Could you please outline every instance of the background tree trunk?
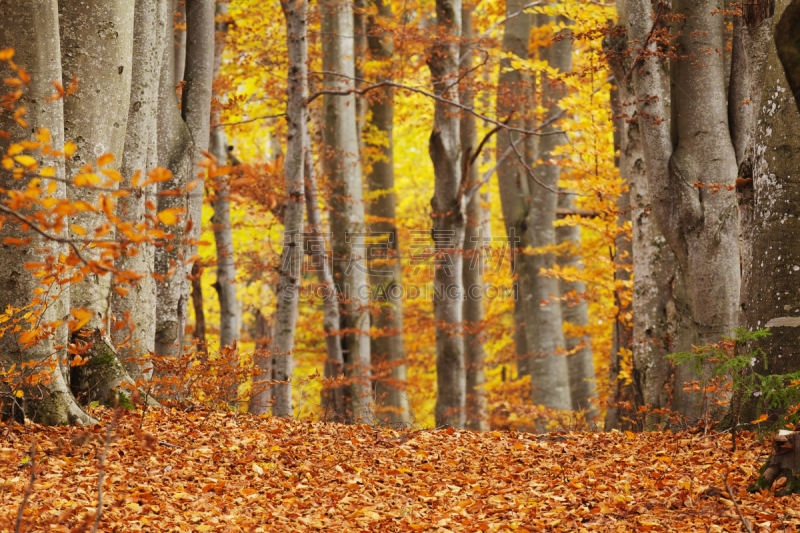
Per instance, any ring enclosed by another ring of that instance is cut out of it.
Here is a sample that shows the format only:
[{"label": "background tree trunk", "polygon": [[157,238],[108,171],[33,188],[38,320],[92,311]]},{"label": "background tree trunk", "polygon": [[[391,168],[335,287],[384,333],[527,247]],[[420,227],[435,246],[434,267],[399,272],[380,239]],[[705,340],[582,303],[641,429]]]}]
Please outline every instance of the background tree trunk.
[{"label": "background tree trunk", "polygon": [[[343,95],[325,95],[323,100],[324,138],[323,167],[334,189],[330,199],[334,282],[338,285],[342,301],[341,311],[343,351],[345,370],[350,386],[349,407],[352,419],[367,422],[371,419],[370,348],[369,332],[370,328],[365,242],[364,237],[364,212],[355,100],[353,94]],[[325,75],[324,82],[326,90],[346,91],[354,87],[354,35],[352,6],[346,2],[324,2],[321,6],[322,21],[323,71],[337,73]]]},{"label": "background tree trunk", "polygon": [[[160,72],[164,48],[162,26],[164,22],[160,18],[162,0],[148,0],[135,3],[131,75],[132,79],[125,143],[120,170],[123,178],[122,187],[132,187],[132,178],[139,172],[141,184],[148,172],[157,166],[156,131]],[[130,291],[124,297],[111,290],[111,308],[117,322],[124,321],[124,327],[112,329],[112,337],[120,358],[131,377],[138,380],[152,371],[151,364],[140,360],[154,350],[156,319],[156,280],[151,276],[154,266],[154,247],[149,243],[138,243],[135,256],[124,253],[115,261],[115,269],[130,270],[145,275],[130,287]],[[122,224],[130,224],[132,229],[146,223],[146,201],[156,204],[156,184],[147,186],[144,194],[131,194],[118,200],[117,214]]]},{"label": "background tree trunk", "polygon": [[[434,295],[434,315],[436,323],[437,381],[437,393],[435,416],[437,426],[466,427],[466,382],[462,325],[462,252],[464,243],[465,211],[462,183],[459,115],[453,107],[438,100],[435,105],[433,130],[429,142],[429,152],[433,163],[435,180],[434,195],[431,201],[433,226],[432,231],[435,252]],[[461,32],[461,0],[436,0],[436,40],[428,59],[435,94],[458,104],[457,80],[459,71],[459,50],[457,42]]]},{"label": "background tree trunk", "polygon": [[[402,271],[401,256],[396,223],[393,142],[394,90],[388,87],[376,91],[369,97],[367,115],[370,119],[371,133],[380,135],[381,142],[370,146],[371,166],[366,179],[371,201],[367,205],[367,213],[370,218],[369,226],[374,239],[379,239],[369,255],[369,279],[376,308],[372,317],[371,351],[373,362],[373,376],[377,406],[376,415],[381,422],[406,425],[409,421],[408,400],[405,388],[407,379],[403,333]],[[381,72],[377,79],[391,79],[391,58],[394,52],[394,45],[390,34],[383,34],[373,15],[367,19],[368,41],[371,61],[380,63]],[[392,16],[391,0],[373,0],[378,16],[389,21]]]},{"label": "background tree trunk", "polygon": [[160,280],[157,292],[156,354],[174,356],[181,354],[187,306],[191,291],[188,276],[192,269],[191,259],[196,253],[199,237],[203,191],[202,179],[198,180],[198,165],[208,147],[211,92],[214,51],[214,0],[186,0],[187,34],[186,62],[180,108],[175,93],[175,80],[171,79],[175,69],[172,21],[167,13],[165,56],[159,93],[159,165],[172,171],[172,178],[159,184],[160,192],[181,191],[179,195],[159,195],[158,210],[179,209],[185,214],[180,224],[161,228],[174,236],[163,246],[157,247],[155,255],[155,271]]},{"label": "background tree trunk", "polygon": [[[55,0],[21,0],[0,4],[0,19],[4,22],[3,47],[11,47],[15,50],[14,62],[24,68],[32,79],[19,104],[26,108],[25,120],[33,127],[49,129],[50,145],[57,149],[64,144],[63,101],[45,102],[54,93],[50,81],[62,79],[57,5]],[[61,296],[41,312],[43,322],[66,321],[54,331],[53,339],[43,339],[29,349],[20,349],[17,335],[7,334],[0,339],[0,358],[5,369],[28,362],[39,362],[52,365],[52,380],[43,389],[24,390],[24,399],[0,406],[4,412],[16,418],[26,417],[37,423],[55,425],[72,423],[89,424],[95,421],[77,405],[59,363],[67,357],[66,349],[54,350],[55,345],[66,346],[70,337],[66,322],[69,315],[69,287]],[[24,267],[25,262],[44,260],[45,256],[68,252],[65,245],[47,241],[29,231],[23,232],[18,224],[7,221],[0,230],[0,242],[6,238],[33,238],[31,245],[23,249],[10,244],[0,244],[0,272],[5,282],[0,285],[0,305],[5,309],[9,306],[19,309],[30,304],[35,298],[34,290],[41,287],[40,280]],[[10,138],[0,137],[0,152],[6,153],[11,143],[23,140],[33,140],[30,131],[16,123],[8,112],[0,115],[0,130],[10,133]],[[37,155],[40,166],[55,166],[57,180],[65,177],[63,159]],[[0,186],[5,190],[15,190],[26,185],[3,171],[0,175]],[[66,187],[60,182],[52,196],[59,199],[66,199]],[[2,78],[16,78],[4,61],[0,67]]]},{"label": "background tree trunk", "polygon": [[303,174],[305,143],[304,132],[307,114],[307,0],[299,2],[289,1],[283,2],[282,6],[286,20],[289,61],[287,93],[288,98],[287,113],[287,145],[284,171],[286,194],[286,204],[284,214],[284,244],[280,260],[275,321],[275,335],[272,346],[273,380],[284,383],[275,385],[272,390],[273,399],[272,416],[293,417],[292,385],[293,371],[293,351],[298,307],[299,287],[302,275],[303,255],[303,225],[304,185]]},{"label": "background tree trunk", "polygon": [[[527,243],[525,217],[528,212],[530,196],[527,178],[522,164],[510,152],[511,142],[518,143],[521,152],[525,151],[525,142],[518,133],[502,131],[497,133],[495,157],[497,164],[497,176],[501,203],[509,244],[512,248],[513,267],[518,276],[514,298],[531,292],[530,281],[524,270],[524,260],[522,253]],[[504,58],[500,61],[496,106],[496,115],[502,119],[511,118],[507,125],[514,127],[523,127],[528,109],[526,98],[533,96],[529,89],[530,79],[521,72],[512,68],[510,59]],[[506,5],[506,17],[517,14],[505,22],[502,43],[503,51],[512,53],[522,59],[527,59],[529,54],[528,47],[531,29],[531,15],[520,11],[525,4],[524,0],[507,0]],[[515,299],[515,321],[517,328],[515,335],[518,377],[529,376],[531,357],[525,337],[525,314],[522,301]]]},{"label": "background tree trunk", "polygon": [[[572,410],[585,413],[587,422],[598,415],[597,404],[597,390],[591,340],[591,336],[569,336],[565,334],[565,346],[569,353],[566,357]],[[568,282],[562,279],[559,283],[561,302],[561,312],[564,322],[585,328],[589,324],[588,302],[580,296],[586,292],[586,284],[581,281]],[[580,226],[576,225],[556,227],[556,238],[559,245],[569,243],[557,258],[557,264],[562,268],[573,268],[582,270],[582,256],[575,251],[581,243]],[[563,194],[558,197],[558,207],[567,210],[575,209],[571,195]]]},{"label": "background tree trunk", "polygon": [[[307,241],[306,247],[313,269],[317,272],[320,285],[324,286],[323,297],[323,328],[325,333],[326,351],[327,357],[324,369],[324,378],[335,378],[344,375],[344,363],[341,338],[339,333],[340,323],[339,301],[337,288],[334,282],[329,258],[325,252],[326,247],[319,204],[318,188],[313,158],[311,141],[307,122],[304,131],[306,138],[306,150],[304,156],[305,180],[305,194],[308,229],[305,233]],[[322,390],[322,401],[326,419],[341,421],[347,420],[347,409],[345,405],[345,391],[343,386],[339,385]]]},{"label": "background tree trunk", "polygon": [[[217,277],[214,287],[217,291],[220,309],[220,347],[229,346],[239,339],[239,308],[237,296],[235,253],[231,221],[228,175],[215,176],[213,185],[215,193],[213,204],[214,214],[211,221],[217,251]],[[214,78],[219,77],[229,24],[226,19],[228,6],[226,2],[216,1],[216,14],[218,21],[215,25],[215,39]],[[224,166],[230,164],[228,141],[223,127],[217,126],[212,129],[210,140],[209,151],[216,159],[219,166]],[[221,123],[221,109],[212,109],[211,124]],[[223,95],[217,93],[217,97],[221,102]]]},{"label": "background tree trunk", "polygon": [[[485,248],[491,241],[490,218],[483,206],[484,199],[479,190],[475,190],[466,205],[465,248],[463,267],[464,302],[462,311],[464,322],[463,326],[466,382],[466,428],[483,432],[489,429],[486,393],[483,388],[485,382],[484,363],[485,359],[483,325],[484,310],[483,305],[483,277]],[[462,169],[466,174],[463,178],[467,191],[477,187],[480,181],[479,161],[469,164],[478,147],[478,135],[475,115],[462,112],[460,126]],[[471,48],[474,35],[472,16],[475,5],[462,6],[462,40],[460,48],[460,65],[463,73],[473,68],[474,60]],[[461,83],[459,98],[461,103],[469,107],[474,107],[474,75],[467,72]]]},{"label": "background tree trunk", "polygon": [[[532,401],[555,409],[569,410],[571,405],[567,360],[562,351],[566,346],[563,330],[563,320],[559,300],[559,279],[538,274],[541,269],[552,269],[555,263],[554,253],[536,254],[523,257],[525,274],[530,280],[530,291],[526,291],[523,282],[522,293],[528,350],[533,356],[528,366],[531,373]],[[538,141],[537,159],[546,162],[536,167],[537,179],[550,190],[535,182],[528,175],[530,195],[530,207],[525,220],[528,244],[534,248],[556,244],[555,220],[559,196],[551,191],[557,190],[561,167],[550,163],[555,148],[566,140],[563,135],[546,135],[557,129],[557,125],[552,123],[541,130],[544,135]],[[562,74],[571,71],[572,44],[570,39],[566,38],[540,50],[540,58],[547,61],[549,66]],[[558,80],[543,76],[541,92],[543,106],[548,109],[544,119],[550,121],[561,112],[558,106],[560,100],[566,93],[566,86]],[[538,14],[538,19],[543,26],[550,22],[552,18]],[[561,17],[555,21],[564,21]]]},{"label": "background tree trunk", "polygon": [[269,415],[272,401],[272,386],[268,382],[272,381],[272,356],[269,348],[274,338],[274,324],[263,315],[260,310],[256,310],[255,315],[254,339],[255,341],[254,364],[258,371],[254,381],[255,394],[251,395],[249,403],[249,413],[257,415]]}]

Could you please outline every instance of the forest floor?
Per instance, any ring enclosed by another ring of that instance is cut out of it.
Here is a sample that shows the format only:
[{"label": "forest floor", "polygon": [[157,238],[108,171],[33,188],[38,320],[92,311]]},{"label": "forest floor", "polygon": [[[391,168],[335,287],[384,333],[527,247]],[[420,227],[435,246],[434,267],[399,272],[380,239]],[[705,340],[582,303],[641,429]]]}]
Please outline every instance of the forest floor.
[{"label": "forest floor", "polygon": [[[755,531],[797,531],[800,524],[800,496],[776,498],[769,493],[748,494],[745,489],[754,479],[770,448],[765,442],[747,434],[739,439],[739,451],[730,453],[730,435],[651,433],[553,433],[545,435],[498,432],[479,433],[455,430],[395,431],[377,427],[301,422],[214,411],[151,410],[143,420],[138,412],[126,413],[115,422],[111,411],[100,408],[92,411],[103,423],[93,428],[0,427],[0,529],[12,532],[26,491],[30,491],[21,531],[91,531],[98,506],[98,468],[106,442],[110,442],[104,463],[103,509],[99,531],[264,531],[442,531],[746,531],[736,505]],[[30,486],[32,462],[38,475]],[[736,500],[725,489],[725,474]],[[32,461],[30,451],[35,440],[37,453]]]}]

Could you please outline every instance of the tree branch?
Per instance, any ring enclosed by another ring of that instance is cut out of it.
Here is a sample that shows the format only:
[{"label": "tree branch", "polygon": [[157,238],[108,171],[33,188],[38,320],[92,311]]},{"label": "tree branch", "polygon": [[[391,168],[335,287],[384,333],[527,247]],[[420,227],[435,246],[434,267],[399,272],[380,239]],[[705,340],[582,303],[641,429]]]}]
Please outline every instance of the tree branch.
[{"label": "tree branch", "polygon": [[[325,95],[348,95],[352,94],[363,95],[368,92],[383,87],[391,87],[411,91],[428,97],[436,101],[444,103],[470,113],[484,121],[499,126],[503,129],[527,135],[543,136],[560,134],[565,132],[560,130],[548,132],[539,132],[548,124],[543,124],[534,130],[528,130],[509,126],[498,120],[493,119],[478,112],[473,108],[464,105],[421,89],[387,80],[367,86],[361,89],[335,90],[320,90],[311,95],[306,101],[307,105],[320,96]],[[370,83],[370,81],[348,76],[336,72],[326,71],[313,71],[312,74],[332,75],[346,78],[351,80]]]}]

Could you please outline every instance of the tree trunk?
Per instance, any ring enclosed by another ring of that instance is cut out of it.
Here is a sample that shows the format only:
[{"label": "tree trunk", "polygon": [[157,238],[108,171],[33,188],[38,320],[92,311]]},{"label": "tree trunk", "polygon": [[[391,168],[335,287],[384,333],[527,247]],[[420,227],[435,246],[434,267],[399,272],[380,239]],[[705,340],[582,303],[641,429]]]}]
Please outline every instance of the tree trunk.
[{"label": "tree trunk", "polygon": [[183,90],[179,109],[175,93],[173,30],[168,17],[166,26],[167,40],[159,94],[159,165],[172,171],[172,178],[159,184],[160,193],[180,191],[178,195],[159,195],[158,210],[177,209],[182,211],[182,222],[176,225],[162,227],[172,238],[155,250],[155,270],[159,280],[157,298],[156,354],[175,357],[181,353],[187,306],[191,290],[188,278],[199,239],[203,190],[202,180],[197,181],[197,166],[208,147],[211,92],[213,73],[214,39],[214,0],[187,0],[186,8],[187,30],[187,48]]},{"label": "tree trunk", "polygon": [[[373,314],[371,346],[376,403],[376,417],[384,423],[405,425],[409,423],[408,400],[405,388],[407,378],[403,332],[402,267],[396,222],[393,143],[394,90],[387,87],[372,95],[368,102],[371,135],[379,135],[380,143],[369,145],[371,164],[366,178],[371,200],[367,205],[372,235],[378,242],[372,245],[368,263],[370,283],[376,309]],[[370,60],[380,65],[379,80],[390,79],[391,59],[394,52],[393,41],[390,34],[383,34],[373,15],[367,20]],[[377,16],[387,20],[392,18],[391,0],[374,0],[373,4],[377,9]]]},{"label": "tree trunk", "polygon": [[[61,1],[59,7],[62,74],[62,84],[65,88],[73,78],[79,79],[79,89],[73,96],[64,99],[65,138],[77,144],[77,150],[66,163],[68,198],[73,201],[84,201],[92,205],[97,205],[98,190],[91,187],[78,187],[72,184],[72,178],[87,164],[94,165],[97,158],[107,153],[113,154],[117,159],[109,167],[118,169],[123,153],[130,100],[134,10],[134,0],[88,0],[84,2]],[[107,325],[111,276],[88,273],[83,281],[73,284],[71,288],[71,305],[75,308],[84,308],[93,312],[94,316],[86,328],[102,328]],[[70,219],[71,226],[80,225],[90,237],[106,220],[102,212],[86,211]],[[100,248],[88,248],[82,253],[87,259],[109,261]],[[80,233],[71,230],[70,237],[80,237]]]},{"label": "tree trunk", "polygon": [[[483,279],[485,247],[491,242],[490,219],[488,211],[483,206],[484,199],[477,189],[468,201],[466,207],[465,252],[463,264],[463,282],[464,290],[463,317],[466,384],[466,428],[483,432],[489,429],[486,394],[483,387],[485,383],[484,362],[485,358],[483,324],[484,313],[483,304],[484,286]],[[465,173],[464,180],[468,191],[480,183],[479,161],[469,164],[477,149],[478,135],[475,115],[462,112],[460,124],[460,136],[462,155],[462,168]],[[462,6],[462,43],[460,47],[461,67],[463,72],[473,68],[474,61],[471,49],[474,32],[472,16],[475,5]],[[459,98],[461,103],[469,107],[474,107],[474,74],[467,73],[461,83]]]},{"label": "tree trunk", "polygon": [[173,37],[172,41],[174,49],[173,51],[175,60],[173,74],[173,79],[177,81],[184,79],[184,75],[186,60],[186,0],[164,0],[172,4],[169,9],[171,17],[166,21],[170,27],[174,28],[172,33]]},{"label": "tree trunk", "polygon": [[[336,378],[344,374],[344,363],[341,338],[339,332],[340,324],[339,301],[337,288],[334,282],[329,258],[325,252],[326,248],[319,205],[318,188],[315,171],[310,136],[307,122],[303,132],[306,137],[306,148],[304,156],[305,180],[305,194],[308,229],[306,233],[306,249],[311,258],[312,269],[317,272],[319,283],[323,288],[322,294],[323,302],[323,327],[325,335],[327,357],[324,369],[324,378]],[[345,404],[345,389],[339,385],[323,390],[322,401],[326,419],[338,421],[347,420],[347,410]]]},{"label": "tree trunk", "polygon": [[[664,73],[658,64],[657,55],[649,55],[638,62],[633,74],[642,134],[646,167],[654,214],[666,240],[675,254],[682,278],[686,286],[686,311],[678,310],[685,323],[677,329],[673,351],[683,351],[718,341],[722,335],[729,335],[734,327],[739,296],[738,221],[733,193],[724,187],[732,184],[736,176],[736,157],[729,128],[723,57],[704,53],[724,46],[722,18],[710,14],[718,4],[711,0],[696,1],[676,0],[672,13],[683,15],[674,21],[679,57],[674,67],[674,153],[666,103],[663,98],[651,98],[664,95]],[[656,47],[647,37],[653,22],[653,9],[649,0],[632,0],[628,3],[630,40],[647,45],[652,52]],[[683,391],[683,383],[701,378],[689,365],[680,365],[676,372],[675,409],[683,415],[698,417],[703,414],[703,404],[700,398]],[[722,185],[717,193],[710,188],[693,186],[697,182]]]},{"label": "tree trunk", "polygon": [[198,352],[207,352],[206,324],[203,301],[202,276],[204,268],[199,261],[196,261],[192,267],[191,280],[191,284],[192,290],[191,295],[195,318],[195,323],[193,336],[195,340],[195,345]]},{"label": "tree trunk", "polygon": [[[584,413],[588,422],[598,415],[597,404],[597,391],[592,348],[590,336],[569,336],[565,335],[565,344],[568,351],[567,366],[572,410]],[[568,282],[562,279],[559,283],[561,297],[561,311],[563,322],[584,328],[589,325],[588,302],[580,296],[586,292],[586,284],[582,281]],[[559,244],[570,243],[557,259],[558,267],[570,269],[582,269],[582,257],[576,253],[581,241],[580,228],[578,224],[556,227],[556,238]],[[574,210],[574,203],[571,195],[563,194],[558,198],[559,207],[566,210]]]},{"label": "tree trunk", "polygon": [[258,371],[253,386],[256,392],[252,394],[249,403],[249,413],[256,415],[269,415],[270,407],[272,400],[272,387],[268,382],[272,381],[272,357],[269,349],[274,337],[274,323],[270,323],[260,310],[255,311],[255,326],[254,331],[255,343],[254,364]]},{"label": "tree trunk", "polygon": [[184,191],[194,172],[192,161],[193,141],[187,125],[182,119],[175,89],[176,81],[173,77],[176,62],[172,19],[172,4],[167,0],[162,3],[160,17],[164,37],[162,42],[163,52],[159,86],[157,120],[158,166],[171,171],[171,178],[158,184],[159,194],[157,207],[160,212],[169,209],[181,210],[182,223],[171,226],[160,225],[162,230],[173,236],[156,244],[154,256],[154,275],[157,279],[155,350],[156,356],[180,356],[182,339],[185,323],[187,301],[182,300],[183,261],[186,239],[184,222],[186,217],[187,201],[185,194],[171,194],[177,191]]},{"label": "tree trunk", "polygon": [[[516,299],[521,293],[531,293],[530,281],[524,269],[525,262],[522,253],[527,244],[525,217],[529,210],[530,193],[524,167],[509,151],[511,142],[519,143],[520,152],[525,152],[525,142],[519,134],[502,131],[497,134],[495,158],[497,163],[497,177],[504,220],[512,252],[513,270],[519,274],[515,288],[515,340],[518,377],[529,376],[532,358],[525,337],[526,323],[522,300]],[[513,127],[523,127],[528,106],[526,99],[532,96],[529,89],[530,79],[521,72],[512,68],[510,60],[503,57],[498,81],[496,115],[502,119],[511,118],[508,124]],[[505,22],[502,44],[503,52],[512,53],[522,59],[528,59],[528,46],[531,29],[531,15],[523,12]],[[526,3],[522,0],[507,0],[506,5],[506,17],[519,12]]]},{"label": "tree trunk", "polygon": [[[526,334],[529,353],[534,355],[528,366],[531,374],[532,402],[561,410],[569,410],[571,405],[567,360],[562,351],[566,345],[563,332],[563,320],[559,300],[559,282],[557,278],[539,275],[540,269],[552,269],[555,263],[554,253],[538,253],[533,255],[525,254],[523,261],[530,288],[527,293],[523,282],[522,287],[523,308],[525,312]],[[530,208],[525,219],[528,244],[534,248],[556,244],[555,220],[559,196],[551,191],[557,189],[560,175],[560,167],[549,162],[554,158],[553,151],[566,140],[562,135],[545,135],[558,128],[554,122],[542,129],[543,136],[538,141],[537,159],[546,162],[536,168],[536,173],[539,181],[551,190],[546,189],[529,176]],[[565,38],[540,51],[540,57],[561,74],[571,71],[572,40]],[[566,85],[556,79],[549,79],[543,75],[541,94],[543,106],[548,109],[544,120],[551,120],[560,113],[559,102],[566,92]],[[543,26],[552,21],[550,17],[538,16]],[[564,22],[560,17],[555,22]]]},{"label": "tree trunk", "polygon": [[271,351],[273,359],[273,380],[283,383],[274,386],[272,393],[274,401],[272,408],[272,416],[293,417],[292,385],[294,340],[298,308],[299,286],[302,274],[303,252],[303,229],[304,185],[303,174],[305,143],[304,132],[307,114],[306,100],[307,96],[307,0],[299,2],[288,1],[281,3],[286,20],[289,61],[287,93],[288,98],[287,113],[287,145],[284,172],[286,195],[286,205],[284,213],[284,244],[280,261],[277,291],[277,306],[275,318],[275,334]]},{"label": "tree trunk", "polygon": [[[0,18],[3,22],[3,47],[13,48],[15,53],[13,61],[25,69],[31,80],[18,105],[27,108],[24,117],[30,128],[47,128],[50,133],[50,145],[57,149],[64,144],[64,120],[62,99],[47,104],[46,99],[53,94],[52,80],[61,80],[61,70],[57,4],[55,0],[20,0],[0,4]],[[42,322],[65,321],[55,329],[51,338],[41,338],[37,344],[25,349],[21,348],[16,334],[6,333],[0,340],[0,363],[7,372],[12,365],[22,368],[23,363],[39,363],[29,370],[22,369],[26,378],[44,367],[50,375],[50,382],[42,386],[20,387],[25,396],[18,400],[6,384],[0,385],[3,397],[1,408],[3,416],[26,417],[37,423],[55,425],[71,423],[90,424],[96,422],[79,407],[71,393],[60,365],[67,356],[65,348],[55,349],[67,345],[69,337],[66,321],[69,316],[69,288],[64,288],[62,295],[44,308],[42,303],[28,310],[40,313]],[[8,238],[33,238],[25,249],[9,244],[0,244],[0,272],[5,281],[0,286],[0,304],[4,310],[9,306],[20,309],[31,304],[36,297],[34,290],[41,287],[40,280],[23,265],[27,262],[44,261],[46,256],[67,253],[66,245],[46,240],[30,231],[23,231],[17,223],[7,220],[0,230],[0,242]],[[8,138],[0,135],[0,153],[5,154],[12,142],[34,140],[28,128],[24,128],[14,121],[10,112],[0,115],[0,130],[11,134]],[[55,178],[63,180],[65,176],[63,159],[36,154],[36,159],[42,167],[53,166],[56,170]],[[3,171],[0,175],[0,186],[5,190],[19,190],[27,185]],[[8,68],[8,63],[0,62],[1,78],[16,78],[17,73]],[[58,199],[66,199],[66,187],[60,182],[51,196]],[[45,178],[45,187],[50,183]]]},{"label": "tree trunk", "polygon": [[[97,206],[100,193],[96,188],[73,186],[71,179],[87,164],[94,165],[97,158],[107,153],[113,154],[117,159],[105,168],[119,169],[123,157],[131,95],[134,18],[134,0],[115,0],[83,3],[63,1],[59,6],[62,76],[62,86],[77,78],[80,90],[64,101],[65,138],[77,144],[77,150],[66,164],[68,198]],[[106,401],[108,392],[119,387],[122,382],[132,383],[143,374],[133,360],[128,363],[133,374],[129,375],[110,347],[112,302],[111,276],[89,272],[82,281],[72,284],[70,291],[72,308],[90,310],[94,315],[87,325],[74,335],[75,340],[91,345],[84,355],[90,357],[90,364],[72,368],[72,387],[87,401]],[[103,212],[85,211],[71,218],[70,236],[78,239],[82,233],[92,236],[108,221]],[[111,265],[114,261],[112,253],[99,247],[88,247],[81,253],[88,259]],[[75,232],[76,225],[85,231]]]},{"label": "tree trunk", "polygon": [[[150,0],[136,2],[134,16],[133,60],[131,68],[132,80],[124,147],[120,171],[123,178],[122,187],[133,187],[132,178],[139,173],[139,184],[157,164],[156,138],[153,134],[157,125],[158,90],[163,51],[161,25],[159,18],[161,0]],[[156,280],[151,276],[154,266],[154,247],[149,242],[136,244],[137,254],[122,253],[115,263],[115,269],[140,273],[144,277],[127,287],[131,290],[123,296],[111,290],[111,310],[117,322],[111,333],[118,355],[131,377],[141,379],[152,371],[151,364],[141,360],[153,351],[156,322]],[[120,219],[119,230],[121,239],[133,237],[146,222],[146,201],[156,203],[156,185],[152,184],[145,188],[144,194],[131,194],[118,200],[117,215]]]},{"label": "tree trunk", "polygon": [[[437,426],[466,427],[466,383],[462,321],[463,274],[462,270],[465,223],[465,209],[462,182],[459,115],[453,106],[438,100],[435,104],[433,129],[429,142],[429,151],[434,169],[435,183],[432,201],[432,233],[436,255],[434,259],[434,316],[436,324],[436,348],[437,394],[435,417]],[[457,41],[461,33],[461,0],[436,0],[436,38],[428,60],[435,94],[458,104],[457,82],[459,71],[459,50]]]},{"label": "tree trunk", "polygon": [[[221,175],[214,178],[215,197],[213,203],[214,214],[211,221],[215,240],[217,257],[217,277],[214,287],[217,291],[220,309],[220,347],[232,345],[239,337],[239,317],[237,293],[235,256],[231,222],[229,190],[227,175]],[[214,78],[218,77],[221,71],[222,55],[224,51],[228,30],[227,14],[228,6],[227,2],[217,1],[216,6],[216,16],[222,20],[216,23],[216,35],[214,65]],[[225,166],[229,163],[227,138],[223,127],[213,127],[210,140],[209,152],[215,157],[219,166]],[[211,124],[221,123],[221,109],[212,110]],[[223,95],[217,93],[216,97],[221,101]]]},{"label": "tree trunk", "polygon": [[[768,37],[768,57],[762,99],[757,106],[757,124],[751,145],[753,156],[752,179],[744,177],[738,190],[742,211],[742,272],[741,325],[751,330],[769,328],[771,334],[757,343],[766,358],[769,374],[785,374],[800,371],[800,339],[797,334],[800,323],[800,253],[796,245],[800,229],[796,205],[800,198],[800,113],[794,101],[786,71],[781,63],[776,44],[781,37],[777,26],[775,41]],[[790,0],[776,0],[774,20],[779,20],[789,5]],[[772,18],[764,22],[771,25]]]},{"label": "tree trunk", "polygon": [[[676,328],[675,298],[681,293],[671,289],[677,284],[674,255],[664,240],[653,215],[642,144],[641,123],[650,120],[636,113],[633,80],[625,78],[634,61],[626,55],[629,39],[626,35],[619,38],[608,40],[606,46],[617,58],[610,65],[618,85],[619,100],[625,104],[620,111],[622,117],[617,128],[620,132],[620,175],[629,185],[629,198],[621,208],[627,209],[630,203],[632,225],[633,297],[632,308],[633,336],[630,348],[632,352],[632,367],[628,376],[617,384],[614,402],[628,402],[635,413],[639,406],[650,405],[653,409],[670,408],[671,366],[666,356],[671,352],[671,340]],[[619,411],[615,424],[606,417],[606,429],[633,427],[631,417]],[[644,428],[654,430],[661,417],[647,417]],[[628,21],[620,10],[620,23],[626,25]],[[665,68],[660,64],[654,64],[651,68]],[[678,301],[678,308],[687,305]],[[670,106],[667,98],[665,107]]]},{"label": "tree trunk", "polygon": [[[345,95],[325,95],[323,102],[324,127],[323,132],[324,145],[323,166],[333,188],[330,200],[334,281],[339,287],[338,293],[342,299],[341,311],[343,351],[345,370],[350,386],[349,406],[351,419],[367,422],[371,419],[370,350],[369,330],[370,326],[364,232],[364,210],[355,102],[353,94]],[[329,90],[346,91],[354,87],[354,35],[352,6],[346,2],[326,2],[321,5],[322,22],[323,70],[338,73],[326,75],[324,79],[325,88]]]}]

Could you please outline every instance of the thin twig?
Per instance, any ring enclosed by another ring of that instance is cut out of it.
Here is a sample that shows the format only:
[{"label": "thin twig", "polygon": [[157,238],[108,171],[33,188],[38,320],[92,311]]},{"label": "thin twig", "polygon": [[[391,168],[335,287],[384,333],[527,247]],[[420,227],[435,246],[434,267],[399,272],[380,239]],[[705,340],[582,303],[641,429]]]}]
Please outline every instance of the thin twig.
[{"label": "thin twig", "polygon": [[259,116],[246,119],[239,121],[223,123],[213,124],[212,123],[211,128],[220,127],[224,127],[244,124],[254,122],[259,120],[263,120],[283,117],[287,114],[283,113],[278,114]]},{"label": "thin twig", "polygon": [[22,502],[18,511],[15,528],[15,533],[20,533],[21,531],[22,519],[24,514],[24,510],[31,494],[33,490],[36,474],[36,461],[37,443],[35,438],[34,438],[31,445],[30,458],[31,456],[31,474],[29,483]]},{"label": "thin twig", "polygon": [[[306,106],[321,95],[348,95],[353,94],[361,96],[370,91],[383,87],[391,87],[409,91],[424,95],[436,101],[450,105],[454,107],[470,113],[482,120],[500,127],[506,130],[529,135],[544,136],[561,134],[566,132],[560,130],[545,132],[538,131],[547,125],[545,123],[534,130],[529,130],[509,126],[498,120],[491,118],[480,113],[473,108],[421,89],[411,86],[394,82],[388,80],[384,80],[360,89],[355,88],[343,90],[320,90],[311,95],[306,101]],[[316,74],[331,75],[355,81],[370,83],[370,81],[345,75],[331,71],[313,71],[312,74]]]},{"label": "thin twig", "polygon": [[114,412],[114,416],[111,423],[108,428],[103,452],[101,456],[98,468],[98,499],[97,510],[94,525],[91,533],[96,533],[99,527],[102,515],[103,507],[103,488],[105,461],[110,444],[112,431],[117,421],[121,407],[115,407]]},{"label": "thin twig", "polygon": [[736,500],[736,496],[733,492],[728,482],[728,477],[729,473],[727,470],[723,479],[725,486],[726,490],[730,496],[736,510],[742,522],[749,533],[753,533],[752,527],[749,522],[749,521],[744,518]]}]

